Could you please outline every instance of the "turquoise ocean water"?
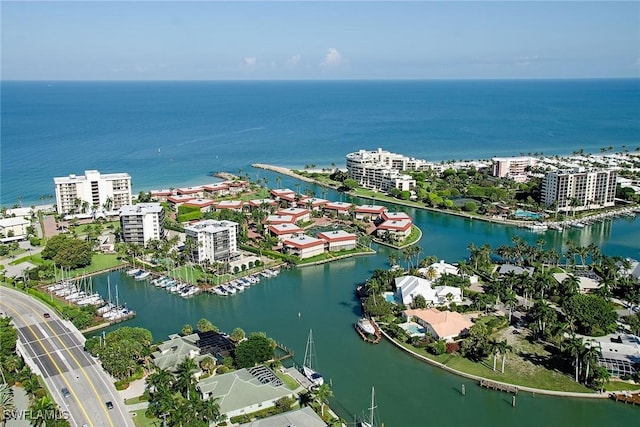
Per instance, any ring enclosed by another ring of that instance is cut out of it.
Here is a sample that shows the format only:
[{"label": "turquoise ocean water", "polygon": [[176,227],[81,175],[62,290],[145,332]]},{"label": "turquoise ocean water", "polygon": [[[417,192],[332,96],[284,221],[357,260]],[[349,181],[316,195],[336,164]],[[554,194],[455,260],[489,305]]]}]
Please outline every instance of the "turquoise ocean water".
[{"label": "turquoise ocean water", "polygon": [[102,172],[130,172],[135,191],[211,181],[210,172],[247,170],[254,162],[300,167],[307,164],[344,166],[344,154],[361,148],[374,149],[378,147],[429,160],[470,159],[526,153],[567,154],[579,149],[598,154],[600,147],[635,149],[640,143],[640,79],[626,80],[491,81],[191,82],[1,82],[1,205],[11,206],[21,198],[24,205],[39,203],[41,196],[53,193],[53,178],[96,168]]}]

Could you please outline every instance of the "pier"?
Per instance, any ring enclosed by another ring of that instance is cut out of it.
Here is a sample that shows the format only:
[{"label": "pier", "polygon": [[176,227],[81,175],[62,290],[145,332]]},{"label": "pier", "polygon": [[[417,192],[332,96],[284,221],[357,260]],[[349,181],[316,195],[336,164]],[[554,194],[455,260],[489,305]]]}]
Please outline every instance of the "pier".
[{"label": "pier", "polygon": [[371,319],[370,322],[374,328],[375,332],[373,339],[369,334],[366,334],[359,328],[357,323],[354,323],[354,327],[356,331],[364,341],[369,343],[376,344],[380,342],[382,338],[382,334],[377,324]]},{"label": "pier", "polygon": [[492,381],[484,379],[481,379],[479,383],[481,387],[498,391],[504,391],[509,393],[518,394],[518,387],[511,385]]},{"label": "pier", "polygon": [[610,398],[618,402],[629,403],[636,405],[640,405],[640,393],[622,392],[617,393],[610,393]]}]

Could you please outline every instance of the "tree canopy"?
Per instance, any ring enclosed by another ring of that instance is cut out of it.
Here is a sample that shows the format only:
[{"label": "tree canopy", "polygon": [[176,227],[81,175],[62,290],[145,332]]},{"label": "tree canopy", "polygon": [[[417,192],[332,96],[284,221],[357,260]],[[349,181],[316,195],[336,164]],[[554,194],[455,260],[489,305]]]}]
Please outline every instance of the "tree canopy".
[{"label": "tree canopy", "polygon": [[244,341],[238,344],[235,351],[235,358],[237,366],[241,368],[247,368],[274,358],[274,349],[270,340],[263,334],[253,333]]},{"label": "tree canopy", "polygon": [[65,234],[61,234],[50,238],[45,247],[41,253],[42,258],[52,260],[59,266],[72,269],[84,267],[90,265],[92,260],[92,248],[90,243],[85,241],[73,238]]}]

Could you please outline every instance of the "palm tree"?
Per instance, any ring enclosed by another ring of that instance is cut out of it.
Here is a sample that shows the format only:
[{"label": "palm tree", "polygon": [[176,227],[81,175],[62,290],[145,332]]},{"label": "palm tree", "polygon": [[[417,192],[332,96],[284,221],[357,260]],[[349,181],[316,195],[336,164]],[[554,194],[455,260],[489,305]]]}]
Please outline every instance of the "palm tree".
[{"label": "palm tree", "polygon": [[488,345],[487,345],[489,353],[493,355],[493,371],[497,370],[496,369],[496,360],[497,354],[499,351],[499,344],[495,339],[491,339],[490,341],[489,339]]},{"label": "palm tree", "polygon": [[6,417],[5,413],[6,414],[15,408],[14,403],[14,398],[13,391],[9,385],[5,383],[0,383],[0,414],[3,425]]},{"label": "palm tree", "polygon": [[397,263],[397,254],[395,253],[391,253],[388,257],[389,265],[392,266],[396,265]]},{"label": "palm tree", "polygon": [[33,416],[36,415],[50,413],[56,410],[56,406],[54,402],[47,396],[43,396],[42,398],[38,399],[34,402],[30,408],[31,410],[31,422],[33,426],[46,426],[46,417],[42,416]]},{"label": "palm tree", "polygon": [[500,353],[502,356],[502,360],[501,373],[505,374],[504,373],[505,364],[506,358],[507,353],[513,351],[513,347],[509,345],[507,341],[503,339],[503,341],[498,342],[498,349]]},{"label": "palm tree", "polygon": [[329,384],[324,384],[319,386],[315,393],[315,397],[321,405],[321,416],[324,417],[324,407],[327,402],[329,398],[333,396],[333,393],[330,388]]},{"label": "palm tree", "polygon": [[40,388],[40,384],[36,375],[30,375],[26,380],[22,382],[22,385],[29,398],[31,402],[36,396],[36,391]]},{"label": "palm tree", "polygon": [[172,383],[174,379],[173,375],[166,369],[157,369],[156,371],[148,376],[146,380],[146,388],[151,394],[158,393],[162,393],[165,391],[170,390]]},{"label": "palm tree", "polygon": [[431,280],[432,281],[436,278],[437,274],[437,270],[432,266],[429,266],[425,274],[427,279]]},{"label": "palm tree", "polygon": [[207,356],[200,361],[199,365],[202,370],[208,372],[206,373],[210,373],[215,367],[216,365],[215,358],[214,360],[212,356]]},{"label": "palm tree", "polygon": [[218,398],[211,398],[201,401],[199,407],[199,411],[202,417],[210,423],[212,423],[220,421],[220,407],[218,402]]},{"label": "palm tree", "polygon": [[582,338],[577,338],[574,333],[571,338],[565,341],[565,348],[568,353],[574,358],[575,372],[575,381],[579,383],[579,376],[580,357],[583,351],[584,345]]},{"label": "palm tree", "polygon": [[603,366],[597,366],[593,372],[593,380],[596,385],[600,388],[600,392],[603,393],[604,391],[604,385],[608,383],[611,376],[607,369]]},{"label": "palm tree", "polygon": [[196,393],[195,387],[196,383],[193,374],[198,367],[194,360],[188,357],[186,357],[177,367],[177,374],[175,384],[176,387],[184,397],[185,399],[190,400]]},{"label": "palm tree", "polygon": [[586,366],[584,376],[584,383],[586,384],[588,381],[590,370],[591,365],[597,362],[600,357],[602,357],[602,353],[600,348],[591,344],[585,347],[582,356],[583,362]]}]

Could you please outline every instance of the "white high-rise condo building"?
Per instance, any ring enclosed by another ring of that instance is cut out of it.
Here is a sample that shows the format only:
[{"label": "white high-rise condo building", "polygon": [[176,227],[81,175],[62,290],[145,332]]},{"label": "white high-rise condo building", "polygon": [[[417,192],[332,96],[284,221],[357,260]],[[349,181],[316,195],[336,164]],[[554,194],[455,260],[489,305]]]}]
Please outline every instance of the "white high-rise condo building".
[{"label": "white high-rise condo building", "polygon": [[542,201],[546,206],[555,205],[557,210],[566,211],[576,211],[601,208],[614,206],[615,202],[616,182],[617,174],[616,170],[592,170],[588,171],[577,168],[572,170],[565,170],[550,172],[545,177],[542,188]]},{"label": "white high-rise condo building", "polygon": [[119,216],[123,241],[127,243],[133,243],[145,246],[149,240],[155,239],[158,240],[164,238],[164,215],[162,206],[158,203],[141,203],[134,205],[127,205],[120,208]]},{"label": "white high-rise condo building", "polygon": [[407,191],[415,187],[416,183],[413,177],[400,173],[404,171],[417,171],[426,170],[431,168],[431,164],[424,160],[417,159],[394,153],[389,152],[379,148],[373,151],[360,150],[346,155],[346,164],[349,177],[357,181],[360,186],[379,190],[387,192],[394,188],[403,191]]},{"label": "white high-rise condo building", "polygon": [[227,262],[240,256],[237,247],[237,241],[239,225],[235,222],[224,220],[220,221],[212,220],[204,220],[185,227],[185,232],[187,243],[185,247],[194,261],[200,263],[204,261],[215,262]]},{"label": "white high-rise condo building", "polygon": [[127,173],[102,174],[96,170],[87,170],[84,175],[79,176],[74,174],[64,177],[54,177],[57,212],[61,215],[75,213],[88,213],[100,211],[117,211],[123,206],[132,204],[131,185],[131,176]]}]

